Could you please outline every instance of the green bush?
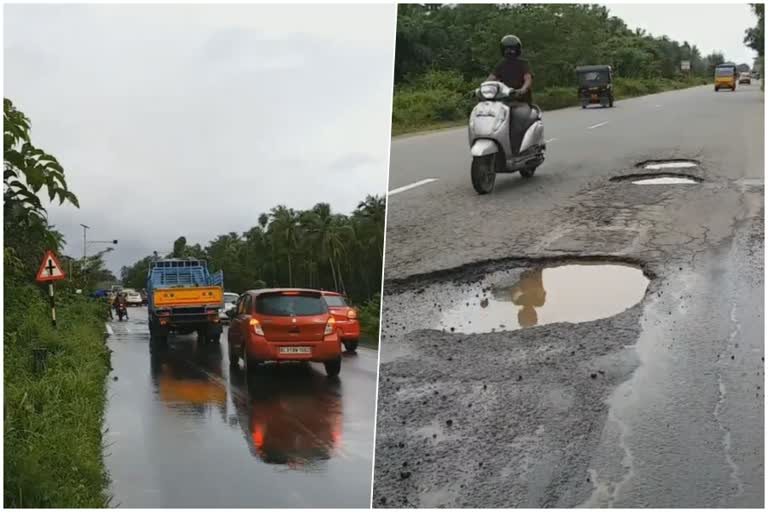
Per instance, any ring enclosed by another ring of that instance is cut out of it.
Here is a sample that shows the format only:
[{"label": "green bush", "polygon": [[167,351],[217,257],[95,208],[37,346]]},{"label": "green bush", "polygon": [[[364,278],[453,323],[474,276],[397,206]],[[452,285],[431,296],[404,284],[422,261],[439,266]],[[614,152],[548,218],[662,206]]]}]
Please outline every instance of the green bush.
[{"label": "green bush", "polygon": [[553,110],[578,105],[578,100],[576,88],[552,87],[539,92],[534,91],[534,101],[542,110]]},{"label": "green bush", "polygon": [[[466,122],[476,100],[471,93],[481,80],[465,82],[458,73],[433,70],[420,77],[410,77],[406,85],[396,88],[393,99],[392,128],[393,135],[445,126],[457,125]],[[614,81],[614,94],[616,99],[635,97],[699,85],[707,84],[710,80],[700,77],[680,77],[676,80],[664,78],[652,79],[625,78],[617,77]],[[534,89],[534,102],[546,111],[579,105],[576,85],[572,87],[551,87],[541,90]]]},{"label": "green bush", "polygon": [[[50,311],[44,294],[36,286],[5,280],[4,362],[5,390],[4,409],[4,503],[5,507],[49,507],[66,508],[107,506],[110,500],[106,493],[108,478],[103,462],[102,425],[104,413],[106,376],[109,370],[109,356],[103,333],[106,310],[103,305],[74,294],[64,293],[57,297],[58,329],[53,329],[50,322]],[[47,368],[39,373],[34,372],[32,349],[38,347],[48,349]]]},{"label": "green bush", "polygon": [[358,308],[360,327],[361,325],[361,338],[370,344],[378,345],[380,312],[380,295],[376,294],[373,298],[366,302],[362,307]]},{"label": "green bush", "polygon": [[409,89],[400,91],[395,94],[393,104],[393,124],[400,126],[416,127],[427,126],[431,124],[459,119],[466,114],[469,103],[461,94],[447,89],[431,89],[417,90]]}]

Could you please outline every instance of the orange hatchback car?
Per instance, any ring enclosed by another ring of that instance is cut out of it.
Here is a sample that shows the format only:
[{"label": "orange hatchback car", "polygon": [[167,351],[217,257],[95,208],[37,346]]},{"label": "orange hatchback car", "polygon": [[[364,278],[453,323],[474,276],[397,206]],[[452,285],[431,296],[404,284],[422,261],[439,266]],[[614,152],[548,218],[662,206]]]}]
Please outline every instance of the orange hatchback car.
[{"label": "orange hatchback car", "polygon": [[331,313],[335,319],[336,327],[342,342],[347,351],[351,352],[355,352],[358,346],[360,334],[360,327],[356,310],[348,305],[343,297],[340,293],[328,291],[323,291],[322,293]]},{"label": "orange hatchback car", "polygon": [[321,291],[306,289],[260,289],[246,292],[241,295],[235,307],[227,313],[231,319],[228,334],[229,363],[235,367],[241,358],[246,372],[267,361],[310,361],[323,363],[328,377],[339,375],[341,364],[341,343],[336,326],[336,320],[329,310]]}]

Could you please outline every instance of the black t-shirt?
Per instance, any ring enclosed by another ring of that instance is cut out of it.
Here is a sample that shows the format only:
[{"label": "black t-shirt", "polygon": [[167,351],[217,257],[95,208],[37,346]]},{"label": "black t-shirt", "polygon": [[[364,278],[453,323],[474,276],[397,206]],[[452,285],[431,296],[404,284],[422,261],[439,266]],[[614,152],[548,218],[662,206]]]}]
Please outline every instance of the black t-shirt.
[{"label": "black t-shirt", "polygon": [[[528,61],[523,59],[504,58],[495,67],[493,74],[497,79],[509,87],[516,89],[521,88],[524,84],[524,75],[529,74],[533,77]],[[532,93],[529,89],[521,98],[524,102],[532,103]]]}]

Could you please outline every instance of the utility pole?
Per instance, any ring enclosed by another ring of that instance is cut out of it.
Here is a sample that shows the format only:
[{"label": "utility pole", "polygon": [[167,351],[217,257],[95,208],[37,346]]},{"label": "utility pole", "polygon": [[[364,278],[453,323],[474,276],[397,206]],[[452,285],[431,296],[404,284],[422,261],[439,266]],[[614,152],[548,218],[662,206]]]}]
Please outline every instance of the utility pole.
[{"label": "utility pole", "polygon": [[87,230],[91,228],[90,227],[84,224],[80,224],[83,228],[83,252],[82,267],[81,272],[84,271],[86,260],[87,234]]}]

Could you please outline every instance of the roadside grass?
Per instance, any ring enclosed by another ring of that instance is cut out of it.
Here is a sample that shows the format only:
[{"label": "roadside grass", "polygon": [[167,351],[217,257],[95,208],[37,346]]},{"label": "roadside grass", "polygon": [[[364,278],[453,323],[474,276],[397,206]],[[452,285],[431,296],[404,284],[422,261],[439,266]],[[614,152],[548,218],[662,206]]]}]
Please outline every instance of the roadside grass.
[{"label": "roadside grass", "polygon": [[[57,313],[58,329],[52,329],[47,300],[39,287],[5,279],[4,342],[4,506],[8,508],[92,508],[108,506],[110,499],[107,492],[109,482],[103,459],[103,421],[106,399],[106,379],[109,369],[109,352],[104,341],[104,308],[89,299],[67,292],[57,293]],[[32,348],[46,348],[49,352],[46,369],[35,373]]]},{"label": "roadside grass", "polygon": [[380,296],[377,294],[358,309],[358,317],[361,331],[360,344],[372,348],[378,348],[379,340],[379,324],[380,302]]},{"label": "roadside grass", "polygon": [[[432,71],[422,76],[409,80],[407,84],[396,88],[393,99],[392,126],[392,136],[396,136],[425,131],[460,126],[466,123],[470,112],[477,101],[471,93],[482,80],[466,81],[456,72]],[[708,84],[710,80],[698,76],[683,80],[657,79],[634,79],[618,78],[614,79],[615,99],[622,99]],[[534,102],[546,111],[575,106],[579,104],[575,87],[552,87],[541,90],[534,90]]]}]

